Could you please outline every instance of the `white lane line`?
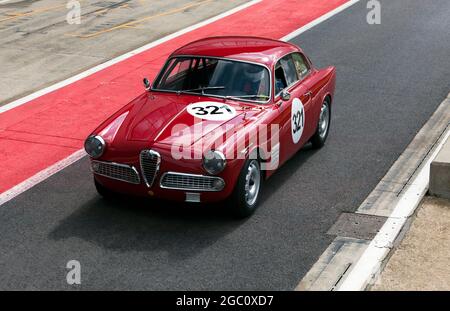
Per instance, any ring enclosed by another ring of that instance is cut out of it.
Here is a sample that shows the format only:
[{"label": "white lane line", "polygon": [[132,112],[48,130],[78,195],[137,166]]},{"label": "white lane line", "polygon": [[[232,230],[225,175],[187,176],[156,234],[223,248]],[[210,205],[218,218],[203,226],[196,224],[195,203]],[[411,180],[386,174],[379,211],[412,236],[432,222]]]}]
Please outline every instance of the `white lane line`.
[{"label": "white lane line", "polygon": [[396,205],[391,215],[367,248],[348,275],[339,287],[338,291],[360,291],[365,289],[371,279],[378,273],[382,263],[391,249],[396,238],[405,224],[409,216],[411,216],[420,203],[423,197],[428,190],[430,165],[450,135],[450,131],[448,128],[440,142],[424,164]]},{"label": "white lane line", "polygon": [[[254,0],[205,21],[189,27],[167,36],[102,64],[92,68],[69,79],[63,81],[20,99],[15,101],[0,108],[0,113],[4,112],[26,103],[36,98],[51,92],[83,78],[132,56],[153,47],[179,36],[188,32],[206,25],[251,6],[263,0]],[[67,158],[50,167],[43,170],[26,180],[20,184],[5,192],[0,194],[0,206],[10,200],[39,183],[82,158],[85,154],[83,148],[76,152]],[[279,40],[287,41],[295,37],[321,23],[356,3],[361,0],[352,0],[337,8],[283,37]]]},{"label": "white lane line", "polygon": [[174,33],[159,39],[134,50],[117,57],[87,70],[81,73],[43,89],[5,105],[0,107],[0,113],[2,113],[27,103],[39,97],[61,88],[84,78],[113,65],[156,46],[187,33],[219,20],[258,3],[263,0],[254,0],[237,7],[201,22],[183,29]]},{"label": "white lane line", "polygon": [[77,151],[68,157],[62,160],[39,172],[33,176],[24,181],[10,189],[0,195],[0,206],[22,193],[34,186],[45,180],[49,177],[60,171],[68,166],[84,157],[86,155],[85,151],[82,149]]},{"label": "white lane line", "polygon": [[1,4],[7,3],[8,2],[12,0],[1,0],[0,3]]},{"label": "white lane line", "polygon": [[323,22],[327,20],[337,14],[352,6],[360,1],[361,0],[351,0],[331,11],[309,23],[298,29],[294,31],[280,39],[280,40],[284,41],[288,41],[296,37],[310,29]]}]

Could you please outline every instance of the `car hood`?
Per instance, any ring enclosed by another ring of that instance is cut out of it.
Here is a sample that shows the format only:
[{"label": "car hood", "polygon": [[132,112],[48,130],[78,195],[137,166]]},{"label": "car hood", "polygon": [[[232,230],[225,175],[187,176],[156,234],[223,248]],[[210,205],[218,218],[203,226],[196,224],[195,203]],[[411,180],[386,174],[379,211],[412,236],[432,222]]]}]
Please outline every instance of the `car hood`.
[{"label": "car hood", "polygon": [[[207,120],[194,117],[187,109],[188,105],[196,103],[208,102],[220,105],[225,104],[222,99],[191,95],[180,95],[169,93],[152,92],[144,94],[136,99],[126,107],[117,113],[103,126],[102,135],[108,137],[109,143],[113,145],[122,144],[126,142],[144,142],[150,145],[157,144],[171,145],[182,142],[183,145],[191,145],[201,140],[203,145],[216,140],[220,137],[255,120],[256,115],[262,113],[263,109],[256,105],[243,104],[235,101],[227,100],[226,104],[235,110],[234,116],[221,120]],[[115,131],[114,135],[108,132]]]}]

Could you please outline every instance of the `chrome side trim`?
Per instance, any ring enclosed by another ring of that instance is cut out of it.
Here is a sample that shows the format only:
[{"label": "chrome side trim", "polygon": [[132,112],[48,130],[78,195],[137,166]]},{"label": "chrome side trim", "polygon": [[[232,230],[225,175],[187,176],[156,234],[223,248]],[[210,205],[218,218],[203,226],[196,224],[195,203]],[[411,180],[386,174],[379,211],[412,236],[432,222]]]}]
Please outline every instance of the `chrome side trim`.
[{"label": "chrome side trim", "polygon": [[[165,189],[177,190],[188,191],[211,192],[216,192],[221,191],[224,189],[225,185],[225,181],[221,178],[219,177],[202,175],[192,174],[173,172],[165,172],[160,179],[160,188]],[[198,178],[211,181],[215,180],[219,180],[223,182],[223,187],[219,189],[206,188],[202,189],[189,187],[182,187],[164,186],[165,177],[169,175],[180,176],[187,177]]]}]

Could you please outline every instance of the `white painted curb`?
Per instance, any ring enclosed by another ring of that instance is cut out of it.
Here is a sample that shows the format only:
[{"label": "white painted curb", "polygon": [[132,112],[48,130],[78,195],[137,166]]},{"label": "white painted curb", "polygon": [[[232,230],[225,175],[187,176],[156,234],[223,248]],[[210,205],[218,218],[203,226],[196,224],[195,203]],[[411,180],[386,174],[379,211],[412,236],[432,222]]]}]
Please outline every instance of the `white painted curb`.
[{"label": "white painted curb", "polygon": [[393,246],[395,240],[408,219],[419,205],[424,196],[428,190],[430,165],[450,135],[450,130],[447,130],[436,147],[413,180],[410,185],[400,198],[393,211],[383,226],[364,252],[358,261],[338,289],[340,291],[360,291],[365,289],[369,283],[379,272],[383,261],[386,257]]}]

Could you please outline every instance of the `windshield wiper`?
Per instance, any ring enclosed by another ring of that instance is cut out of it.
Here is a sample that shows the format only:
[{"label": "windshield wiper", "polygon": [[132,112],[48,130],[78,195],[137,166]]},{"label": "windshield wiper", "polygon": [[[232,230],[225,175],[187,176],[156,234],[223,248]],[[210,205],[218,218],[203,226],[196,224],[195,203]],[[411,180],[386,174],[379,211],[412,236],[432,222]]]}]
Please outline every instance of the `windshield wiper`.
[{"label": "windshield wiper", "polygon": [[206,90],[210,90],[225,89],[225,86],[216,86],[214,87],[204,87],[192,89],[185,90],[181,90],[177,91],[177,94],[186,93],[190,93],[198,91],[201,91],[201,94],[204,95],[205,95],[204,91]]}]

